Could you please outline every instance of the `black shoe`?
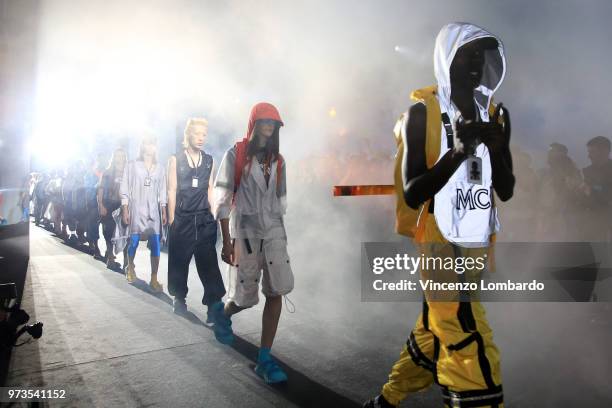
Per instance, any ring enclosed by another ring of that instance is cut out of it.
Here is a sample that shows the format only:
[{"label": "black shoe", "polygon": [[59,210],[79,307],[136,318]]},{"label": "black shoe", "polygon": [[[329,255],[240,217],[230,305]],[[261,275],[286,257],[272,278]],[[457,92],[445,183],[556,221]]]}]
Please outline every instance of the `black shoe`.
[{"label": "black shoe", "polygon": [[118,262],[114,261],[108,262],[107,260],[107,269],[117,272],[125,274],[123,269],[122,266]]},{"label": "black shoe", "polygon": [[187,313],[187,309],[186,302],[184,298],[179,298],[175,297],[173,301],[173,310],[175,314],[180,315],[184,315]]},{"label": "black shoe", "polygon": [[395,406],[386,401],[386,400],[382,395],[378,395],[378,396],[369,400],[363,404],[363,408],[395,408]]}]

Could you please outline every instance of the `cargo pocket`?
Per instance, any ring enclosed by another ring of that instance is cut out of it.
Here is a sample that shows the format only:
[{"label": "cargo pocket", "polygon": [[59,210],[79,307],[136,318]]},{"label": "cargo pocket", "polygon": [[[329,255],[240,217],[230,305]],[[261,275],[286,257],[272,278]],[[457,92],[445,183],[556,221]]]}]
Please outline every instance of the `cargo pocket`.
[{"label": "cargo pocket", "polygon": [[235,266],[231,268],[233,273],[231,277],[230,297],[237,305],[246,307],[254,305],[258,303],[258,291],[261,274],[261,270],[258,262],[257,253],[253,252],[249,253],[248,248],[244,240],[236,240],[237,257]]},{"label": "cargo pocket", "polygon": [[292,272],[290,258],[288,254],[286,241],[281,239],[264,241],[263,249],[265,254],[265,261],[263,289],[264,294],[272,296],[284,295],[289,293],[293,290],[294,284],[294,277]]}]

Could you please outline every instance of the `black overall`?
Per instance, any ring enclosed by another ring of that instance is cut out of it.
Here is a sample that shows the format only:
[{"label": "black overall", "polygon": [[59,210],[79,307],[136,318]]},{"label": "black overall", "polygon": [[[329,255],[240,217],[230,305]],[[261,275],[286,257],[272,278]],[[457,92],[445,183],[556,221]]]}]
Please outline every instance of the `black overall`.
[{"label": "black overall", "polygon": [[[169,293],[175,297],[184,299],[188,291],[187,285],[189,266],[192,256],[195,256],[196,266],[199,276],[204,288],[203,304],[210,305],[221,300],[225,293],[225,289],[219,268],[216,249],[217,231],[217,224],[211,212],[208,197],[209,180],[211,176],[213,160],[211,156],[201,151],[201,164],[195,169],[190,167],[185,152],[176,155],[176,166],[177,180],[176,203],[174,220],[169,229],[169,258],[168,273]],[[197,178],[197,187],[193,187],[193,178]],[[197,160],[193,165],[198,166]]]}]

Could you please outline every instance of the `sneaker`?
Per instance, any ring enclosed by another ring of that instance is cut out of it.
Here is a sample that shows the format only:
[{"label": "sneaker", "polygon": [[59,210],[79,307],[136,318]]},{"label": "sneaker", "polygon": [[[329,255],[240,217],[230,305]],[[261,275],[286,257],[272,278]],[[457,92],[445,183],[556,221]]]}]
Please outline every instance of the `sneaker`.
[{"label": "sneaker", "polygon": [[184,298],[179,298],[175,297],[173,301],[173,312],[178,315],[185,315],[187,311],[187,309],[186,302]]},{"label": "sneaker", "polygon": [[258,362],[255,368],[255,373],[262,378],[268,384],[278,383],[287,381],[287,376],[283,369],[278,365],[274,359],[270,358],[270,359],[262,362]]},{"label": "sneaker", "polygon": [[232,324],[231,319],[224,314],[224,303],[219,301],[210,306],[212,310],[211,316],[214,323],[213,330],[216,338],[220,343],[228,345],[232,344],[234,339],[232,328]]},{"label": "sneaker", "polygon": [[378,396],[369,400],[363,404],[363,408],[395,408],[395,406],[386,401],[386,400],[382,395],[378,395]]},{"label": "sneaker", "polygon": [[209,306],[207,310],[207,318],[205,324],[209,326],[211,326],[213,325],[215,321],[214,318],[214,314],[212,306]]},{"label": "sneaker", "polygon": [[133,265],[128,265],[128,267],[126,273],[126,279],[129,284],[131,284],[135,283],[138,279],[135,273]]},{"label": "sneaker", "polygon": [[123,269],[121,265],[117,262],[109,259],[106,263],[107,267],[107,269],[119,272],[123,272]]}]

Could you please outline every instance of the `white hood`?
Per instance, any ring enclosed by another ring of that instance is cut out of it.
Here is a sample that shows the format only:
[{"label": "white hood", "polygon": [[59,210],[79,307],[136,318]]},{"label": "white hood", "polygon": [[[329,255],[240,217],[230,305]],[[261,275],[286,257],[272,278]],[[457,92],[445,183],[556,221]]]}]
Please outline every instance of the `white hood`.
[{"label": "white hood", "polygon": [[498,50],[485,50],[485,62],[480,86],[475,91],[475,99],[480,109],[482,119],[488,122],[488,107],[492,97],[503,81],[506,70],[506,62],[502,43],[500,39],[478,26],[468,23],[451,23],[444,26],[440,31],[436,39],[434,54],[434,70],[438,86],[438,96],[442,111],[448,113],[452,119],[455,114],[455,109],[450,100],[451,93],[450,76],[450,67],[458,49],[465,44],[478,39],[490,37],[498,41]]}]

